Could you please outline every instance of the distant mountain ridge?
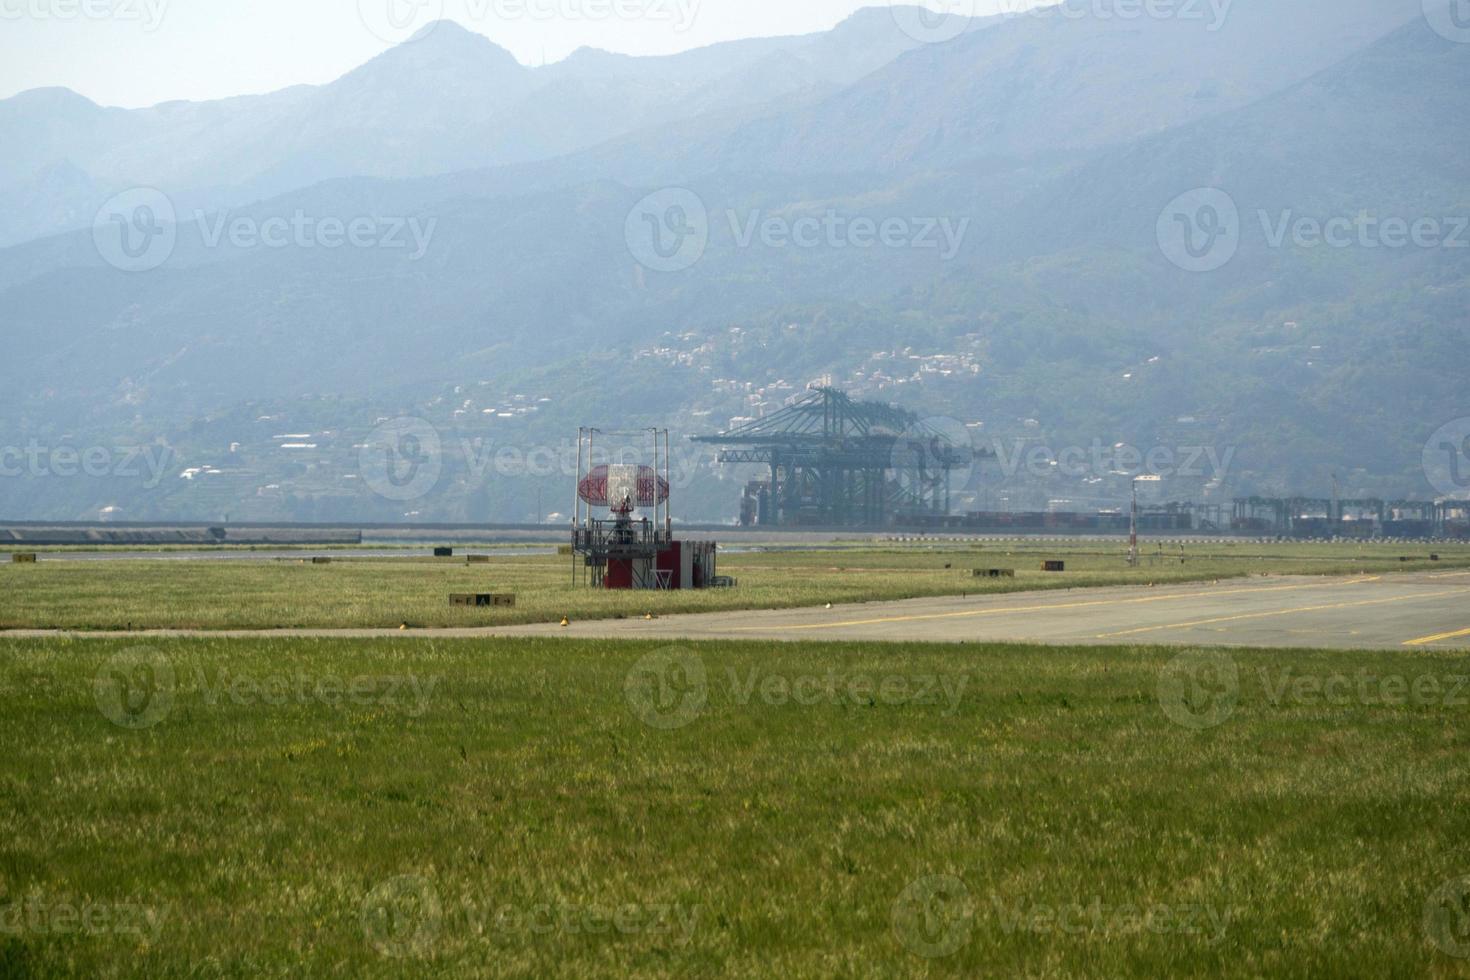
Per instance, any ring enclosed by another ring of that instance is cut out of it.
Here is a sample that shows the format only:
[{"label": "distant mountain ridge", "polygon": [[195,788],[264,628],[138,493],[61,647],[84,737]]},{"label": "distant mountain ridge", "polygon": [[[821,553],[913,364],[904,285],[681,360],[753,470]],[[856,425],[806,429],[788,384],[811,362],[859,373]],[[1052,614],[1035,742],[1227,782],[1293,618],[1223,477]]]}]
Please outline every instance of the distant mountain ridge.
[{"label": "distant mountain ridge", "polygon": [[944,168],[982,157],[1014,160],[1116,144],[1246,104],[1322,70],[1420,15],[1420,0],[1346,0],[1328,5],[1316,0],[1275,0],[1269,5],[1236,3],[1218,30],[1207,21],[1141,17],[1098,18],[1089,13],[1100,0],[1071,0],[1062,7],[1009,18],[986,30],[967,32],[949,44],[924,45],[823,101],[746,122],[713,135],[694,149],[700,163],[719,170],[782,170],[802,172]]},{"label": "distant mountain ridge", "polygon": [[[725,215],[819,213],[826,206],[852,213],[969,216],[972,220],[959,262],[935,269],[945,279],[970,277],[988,266],[1085,247],[1128,248],[1162,263],[1151,239],[1159,208],[1189,186],[1225,180],[1245,208],[1259,200],[1275,209],[1296,199],[1304,210],[1316,194],[1350,201],[1363,174],[1376,173],[1374,195],[1423,195],[1423,178],[1434,174],[1447,204],[1469,181],[1450,126],[1467,53],[1417,28],[1407,28],[1322,75],[1252,107],[1087,157],[1075,169],[997,180],[969,167],[895,182],[876,174],[846,178],[750,173],[708,175],[693,182],[712,211],[710,246],[699,266],[681,277],[640,273],[622,241],[624,217],[644,190],[601,179],[485,197],[470,190],[481,178],[336,182],[234,212],[260,223],[273,214],[417,213],[437,219],[436,238],[424,262],[410,265],[384,252],[205,248],[198,223],[189,221],[167,266],[145,276],[121,276],[105,266],[85,233],[0,252],[0,287],[11,311],[12,382],[47,373],[27,366],[26,358],[123,315],[163,341],[168,367],[150,366],[160,351],[130,343],[95,361],[97,385],[119,370],[131,376],[164,370],[179,383],[217,357],[239,368],[264,355],[258,370],[239,370],[213,383],[221,389],[288,391],[312,382],[364,390],[390,366],[396,377],[443,377],[454,363],[449,336],[471,336],[473,349],[508,341],[546,352],[572,350],[591,337],[608,344],[633,337],[646,320],[711,324],[721,317],[750,316],[781,302],[813,301],[834,293],[876,298],[922,281],[933,264],[920,254],[767,251],[738,248]],[[1384,149],[1395,145],[1407,168],[1382,148],[1371,155],[1372,168],[1331,169],[1358,140],[1349,122],[1368,106],[1380,106]],[[330,322],[353,323],[357,335],[376,339],[349,354],[316,332]],[[222,319],[235,325],[217,335],[220,353],[207,356],[194,325]],[[55,295],[74,293],[77,277],[92,281],[84,306],[56,309]],[[265,322],[253,318],[282,290],[295,299]],[[417,303],[438,312],[395,320],[384,312]],[[1297,189],[1261,199],[1262,189],[1290,183]],[[332,349],[330,376],[317,363]]]},{"label": "distant mountain ridge", "polygon": [[[1231,29],[1270,39],[1245,50],[1228,34],[1202,51],[1177,50],[1178,25],[1005,20],[950,43],[912,49],[830,94],[664,123],[555,160],[409,178],[352,177],[329,180],[230,211],[258,226],[271,217],[393,215],[435,221],[433,240],[420,262],[386,250],[209,246],[197,221],[185,221],[168,262],[145,274],[108,268],[85,231],[0,250],[0,315],[8,357],[0,362],[0,433],[140,431],[212,452],[217,418],[255,418],[303,400],[344,407],[341,427],[405,413],[454,419],[453,394],[467,384],[518,392],[529,375],[558,398],[558,415],[516,430],[515,438],[546,444],[605,406],[618,376],[685,424],[740,405],[712,387],[716,378],[796,381],[854,370],[874,352],[967,350],[982,372],[910,396],[920,408],[1011,427],[1064,446],[1098,439],[1239,449],[1231,489],[1300,492],[1339,472],[1352,494],[1424,495],[1417,455],[1430,431],[1464,412],[1463,379],[1470,374],[1470,249],[1312,248],[1266,241],[1257,216],[1451,218],[1470,209],[1460,94],[1470,87],[1470,45],[1450,43],[1417,17],[1379,30],[1406,8],[1327,0],[1299,0],[1255,10]],[[830,212],[845,219],[969,222],[953,259],[913,248],[798,247],[741,241],[733,222],[820,220]],[[1204,275],[1173,266],[1156,239],[1166,203],[1196,189],[1227,193],[1239,207],[1243,234],[1234,258]],[[689,268],[663,273],[638,264],[626,238],[635,203],[670,183],[693,192],[708,212],[708,244]],[[640,370],[631,355],[687,333],[693,348],[737,329],[761,341],[701,369]],[[1020,51],[1043,70],[1028,95],[977,102],[976,92],[1002,83]],[[424,501],[425,514],[505,516],[486,500]],[[1337,59],[1316,69],[1306,57],[1263,75],[1258,66],[1290,47]],[[870,138],[830,144],[839,118],[866,120]],[[1158,102],[1135,105],[1127,97],[1151,78],[1172,80]],[[1090,79],[1102,86],[1084,104],[1114,116],[1071,125]],[[620,59],[589,54],[572,60],[596,78]],[[1213,81],[1219,99],[1179,99]],[[298,474],[283,468],[269,482],[289,486]],[[1066,36],[1043,51],[1036,37]]]},{"label": "distant mountain ridge", "polygon": [[140,110],[105,109],[66,89],[37,89],[0,102],[0,142],[12,148],[0,162],[0,247],[85,225],[110,194],[134,186],[160,186],[186,208],[234,206],[342,176],[410,177],[551,158],[641,129],[712,111],[735,112],[784,98],[827,95],[920,43],[902,32],[886,8],[862,11],[829,33],[726,43],[673,56],[636,58],[583,49],[562,62],[540,68],[525,67],[487,38],[446,21],[324,86],[294,86],[274,93],[201,103],[171,102]]}]

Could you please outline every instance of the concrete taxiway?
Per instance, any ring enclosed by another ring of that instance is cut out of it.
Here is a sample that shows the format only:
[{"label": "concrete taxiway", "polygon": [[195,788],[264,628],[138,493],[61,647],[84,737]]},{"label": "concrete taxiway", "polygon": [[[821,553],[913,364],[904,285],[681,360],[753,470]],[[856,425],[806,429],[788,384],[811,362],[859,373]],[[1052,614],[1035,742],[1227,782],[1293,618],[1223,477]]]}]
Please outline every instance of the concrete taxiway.
[{"label": "concrete taxiway", "polygon": [[1198,645],[1257,647],[1470,649],[1470,571],[1338,578],[1262,578],[1154,588],[1128,587],[926,599],[836,607],[671,616],[653,620],[588,621],[564,627],[536,626],[495,630],[497,635],[558,635],[588,638],[974,642],[1035,642],[1051,644]]},{"label": "concrete taxiway", "polygon": [[[84,632],[92,637],[400,637],[483,638],[524,636],[643,640],[847,641],[970,643],[1036,643],[1066,645],[1166,645],[1351,649],[1470,650],[1470,571],[1342,577],[1261,577],[1159,587],[1076,589],[923,599],[818,608],[742,611],[579,622],[508,627],[394,630],[378,629],[289,629],[277,630]],[[0,639],[67,635],[67,630],[14,630],[0,632]]]}]

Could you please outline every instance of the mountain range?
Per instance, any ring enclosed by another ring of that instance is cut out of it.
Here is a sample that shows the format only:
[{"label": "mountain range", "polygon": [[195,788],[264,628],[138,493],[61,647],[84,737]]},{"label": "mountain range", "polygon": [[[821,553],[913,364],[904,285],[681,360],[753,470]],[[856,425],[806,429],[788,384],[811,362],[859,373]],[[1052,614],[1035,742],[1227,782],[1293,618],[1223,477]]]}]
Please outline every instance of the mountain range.
[{"label": "mountain range", "polygon": [[[1435,33],[1416,0],[1299,0],[1201,9],[1202,19],[1099,16],[1133,7],[1090,2],[976,22],[945,43],[922,43],[887,9],[865,10],[826,35],[735,42],[663,59],[584,51],[557,65],[527,69],[483,37],[444,23],[329,85],[221,102],[130,111],[101,108],[69,92],[42,89],[0,103],[0,134],[20,150],[0,164],[0,323],[9,355],[0,367],[0,440],[166,442],[184,464],[212,465],[231,492],[208,495],[197,478],[146,491],[112,480],[48,489],[0,482],[0,507],[13,516],[80,517],[114,503],[132,515],[209,517],[246,491],[258,517],[396,518],[404,512],[352,486],[351,450],[379,418],[410,413],[450,431],[517,445],[544,445],[600,412],[717,429],[789,384],[827,377],[922,410],[962,416],[989,440],[1213,446],[1233,467],[1191,493],[1308,492],[1337,474],[1351,494],[1426,495],[1419,457],[1428,433],[1466,412],[1462,381],[1470,372],[1470,249],[1456,245],[1455,222],[1470,211],[1470,179],[1458,95],[1470,80],[1470,48]],[[106,198],[133,186],[161,190],[177,216],[177,241],[156,269],[117,270],[89,226]],[[455,519],[524,519],[529,483],[457,472],[415,513]],[[1199,202],[1227,202],[1237,215],[1225,262],[1185,269],[1162,243],[1181,199],[1195,221]],[[662,269],[637,247],[641,200],[660,231],[671,231],[669,201],[698,208],[707,242],[688,265]],[[1434,223],[1436,246],[1314,245],[1299,226],[1363,219]],[[273,446],[265,429],[311,432],[336,455],[305,465]],[[1086,500],[1087,487],[1037,479],[1010,488],[1016,501]],[[322,222],[371,222],[372,247],[323,247]],[[949,354],[975,369],[903,375],[878,355],[916,359]],[[723,473],[703,468],[705,519],[731,511]],[[311,225],[279,248],[259,240],[272,218]],[[892,247],[861,244],[861,222],[898,229]],[[519,412],[514,395],[536,397],[538,411]],[[396,222],[404,248],[380,241]],[[606,393],[627,384],[625,408]]]},{"label": "mountain range", "polygon": [[174,102],[139,110],[103,108],[66,89],[37,89],[0,102],[0,129],[12,149],[0,163],[0,246],[90,224],[99,203],[117,191],[138,185],[163,187],[184,206],[213,208],[243,204],[340,176],[414,177],[557,157],[636,131],[712,112],[735,113],[788,98],[807,99],[840,89],[920,43],[902,33],[886,10],[868,10],[823,35],[731,42],[675,56],[636,58],[583,48],[564,61],[538,68],[524,66],[490,40],[450,22],[429,25],[416,37],[325,86],[298,86],[265,95],[200,103]]}]

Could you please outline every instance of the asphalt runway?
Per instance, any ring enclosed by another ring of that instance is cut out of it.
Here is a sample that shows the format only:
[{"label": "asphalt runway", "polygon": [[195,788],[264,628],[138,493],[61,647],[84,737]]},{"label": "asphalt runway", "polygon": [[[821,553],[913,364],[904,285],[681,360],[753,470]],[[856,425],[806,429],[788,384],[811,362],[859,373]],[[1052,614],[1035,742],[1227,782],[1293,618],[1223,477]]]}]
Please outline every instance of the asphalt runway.
[{"label": "asphalt runway", "polygon": [[1250,579],[1157,588],[1130,587],[1005,594],[980,597],[924,599],[843,607],[673,616],[654,620],[589,621],[565,627],[517,627],[493,631],[498,635],[558,635],[581,638],[810,641],[1031,642],[1051,644],[1237,646],[1366,649],[1470,649],[1470,571],[1335,578],[1291,577]]}]

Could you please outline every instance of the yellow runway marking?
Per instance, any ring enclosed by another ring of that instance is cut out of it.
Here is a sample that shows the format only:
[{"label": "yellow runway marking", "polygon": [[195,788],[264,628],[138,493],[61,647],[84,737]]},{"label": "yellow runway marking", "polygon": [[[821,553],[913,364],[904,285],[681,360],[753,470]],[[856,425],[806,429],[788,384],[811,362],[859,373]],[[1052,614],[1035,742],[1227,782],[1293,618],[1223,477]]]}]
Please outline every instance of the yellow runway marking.
[{"label": "yellow runway marking", "polygon": [[1107,639],[1171,629],[1185,629],[1228,622],[1267,618],[1301,613],[1380,605],[1400,602],[1413,601],[1470,593],[1466,588],[1441,592],[1421,594],[1330,604],[1216,618],[1191,622],[1161,625],[1098,635],[1096,639]]},{"label": "yellow runway marking", "polygon": [[830,623],[762,626],[733,628],[732,632],[762,632],[796,630],[819,630],[920,621],[964,618],[1052,610],[1138,604],[1218,596],[1267,593],[1328,587],[1343,584],[1361,584],[1378,581],[1381,577],[1376,576],[1301,585],[1225,590],[1164,595],[1127,599],[1111,599],[1069,603],[1055,603],[942,613],[909,615]]},{"label": "yellow runway marking", "polygon": [[1450,632],[1429,636],[1407,641],[1402,645],[1409,646],[1425,646],[1441,641],[1470,636],[1470,629],[1466,629],[1454,632]]}]

